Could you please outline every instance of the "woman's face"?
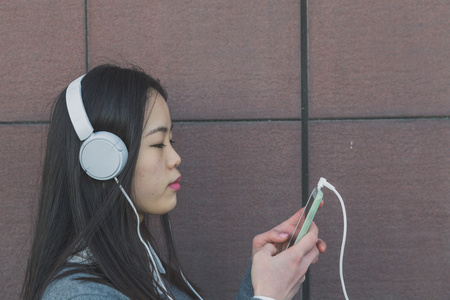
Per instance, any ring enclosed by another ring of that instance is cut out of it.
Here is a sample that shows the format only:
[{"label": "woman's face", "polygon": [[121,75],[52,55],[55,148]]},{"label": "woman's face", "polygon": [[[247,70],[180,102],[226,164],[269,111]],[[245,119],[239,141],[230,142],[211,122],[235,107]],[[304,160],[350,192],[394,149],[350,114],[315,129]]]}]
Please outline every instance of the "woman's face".
[{"label": "woman's face", "polygon": [[[142,138],[135,171],[132,184],[134,200],[141,219],[145,213],[161,215],[170,211],[175,207],[177,202],[176,193],[180,188],[179,181],[181,177],[179,171],[175,168],[181,163],[181,159],[172,146],[171,120],[167,103],[161,95],[157,93],[156,100],[149,102],[145,115],[145,119]],[[152,98],[156,92],[152,91]]]}]

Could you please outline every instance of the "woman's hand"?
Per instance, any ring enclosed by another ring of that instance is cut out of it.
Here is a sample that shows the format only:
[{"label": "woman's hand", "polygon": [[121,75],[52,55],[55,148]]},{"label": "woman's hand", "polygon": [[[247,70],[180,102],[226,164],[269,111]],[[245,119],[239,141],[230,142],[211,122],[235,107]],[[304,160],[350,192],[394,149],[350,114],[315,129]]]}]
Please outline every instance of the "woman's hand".
[{"label": "woman's hand", "polygon": [[278,251],[274,245],[269,243],[256,252],[253,258],[252,270],[251,271],[252,283],[255,295],[268,297],[279,300],[285,300],[292,299],[297,293],[301,285],[305,278],[305,274],[310,265],[318,260],[319,251],[316,245],[318,239],[316,233],[310,232],[303,237],[297,244],[278,254]]},{"label": "woman's hand", "polygon": [[[253,255],[268,243],[273,244],[276,248],[278,254],[286,248],[288,243],[291,237],[302,214],[304,208],[302,208],[290,218],[267,232],[257,235],[253,240],[252,255]],[[326,251],[326,243],[319,239],[317,243],[317,247],[322,254]],[[323,200],[319,206],[319,210],[323,205]],[[296,239],[295,235],[292,239]],[[311,224],[311,227],[316,225]]]},{"label": "woman's hand", "polygon": [[317,262],[319,254],[326,252],[326,243],[318,238],[318,229],[313,221],[308,232],[297,244],[284,251],[290,239],[290,235],[294,230],[303,210],[299,210],[294,216],[267,232],[256,236],[253,241],[253,261],[251,273],[253,287],[256,295],[270,297],[279,300],[292,299],[298,291],[305,278],[305,274],[311,264]]}]

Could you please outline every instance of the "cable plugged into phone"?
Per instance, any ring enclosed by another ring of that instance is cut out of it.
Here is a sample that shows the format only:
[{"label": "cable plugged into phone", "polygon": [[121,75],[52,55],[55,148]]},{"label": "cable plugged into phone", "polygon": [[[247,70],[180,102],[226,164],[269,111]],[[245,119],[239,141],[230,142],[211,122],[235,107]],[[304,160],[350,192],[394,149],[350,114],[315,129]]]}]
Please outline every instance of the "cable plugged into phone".
[{"label": "cable plugged into phone", "polygon": [[346,290],[343,273],[343,259],[345,247],[347,232],[347,218],[345,206],[343,200],[341,196],[337,191],[334,186],[327,182],[326,178],[321,177],[318,183],[317,187],[320,191],[323,187],[325,187],[334,192],[338,198],[340,202],[342,210],[343,216],[343,235],[340,254],[339,267],[340,278],[341,284],[345,299],[347,300],[349,299]]}]

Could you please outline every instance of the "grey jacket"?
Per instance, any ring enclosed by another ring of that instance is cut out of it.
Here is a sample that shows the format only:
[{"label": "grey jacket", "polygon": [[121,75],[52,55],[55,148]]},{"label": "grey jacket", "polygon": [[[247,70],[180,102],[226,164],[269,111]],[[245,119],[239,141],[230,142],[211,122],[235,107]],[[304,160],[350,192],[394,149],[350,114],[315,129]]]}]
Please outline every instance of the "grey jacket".
[{"label": "grey jacket", "polygon": [[[42,300],[57,299],[98,300],[105,299],[129,300],[130,299],[117,290],[111,287],[98,283],[86,281],[75,280],[77,277],[86,276],[86,274],[73,274],[54,281],[47,287],[43,296]],[[253,299],[253,288],[251,282],[251,265],[248,269],[235,300],[248,300]],[[191,300],[191,297],[186,294],[175,286],[169,284],[167,285],[176,300]]]}]

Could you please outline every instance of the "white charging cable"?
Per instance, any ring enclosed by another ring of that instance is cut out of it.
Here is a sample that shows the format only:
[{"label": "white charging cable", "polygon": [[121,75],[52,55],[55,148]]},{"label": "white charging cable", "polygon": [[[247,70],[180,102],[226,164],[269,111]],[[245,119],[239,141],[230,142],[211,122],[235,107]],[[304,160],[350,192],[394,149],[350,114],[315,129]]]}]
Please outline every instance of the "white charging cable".
[{"label": "white charging cable", "polygon": [[343,259],[345,247],[347,232],[347,218],[345,206],[343,200],[341,196],[335,188],[334,186],[327,182],[326,178],[321,177],[318,184],[318,189],[320,189],[324,186],[326,187],[335,193],[339,200],[341,205],[343,216],[343,235],[340,254],[339,265],[340,280],[345,299],[347,300],[349,299],[347,293],[344,280],[343,271]]}]

